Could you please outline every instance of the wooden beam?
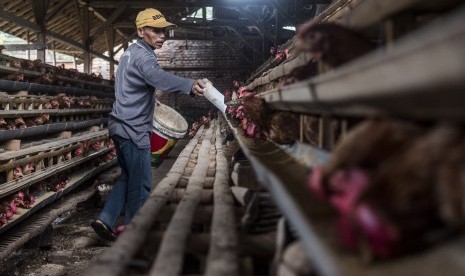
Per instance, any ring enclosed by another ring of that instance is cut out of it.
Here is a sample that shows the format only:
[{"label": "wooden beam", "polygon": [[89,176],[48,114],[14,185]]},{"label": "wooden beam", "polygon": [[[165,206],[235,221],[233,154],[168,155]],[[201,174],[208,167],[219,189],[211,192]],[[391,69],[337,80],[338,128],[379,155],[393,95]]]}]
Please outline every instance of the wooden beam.
[{"label": "wooden beam", "polygon": [[[85,49],[84,45],[83,45],[78,42],[71,40],[66,37],[47,31],[47,35],[49,39],[50,38],[72,47],[85,51]],[[107,61],[111,61],[109,57],[91,50],[89,52],[94,56],[101,58]],[[114,60],[112,61],[118,64],[118,62]]]},{"label": "wooden beam", "polygon": [[61,0],[61,2],[54,7],[47,13],[45,21],[48,22],[55,17],[58,13],[62,12],[65,7],[70,3],[72,2],[68,0]]},{"label": "wooden beam", "polygon": [[126,10],[126,5],[122,5],[114,11],[112,15],[90,36],[89,40],[89,44],[91,45],[95,42],[96,38],[102,34],[110,25],[111,24]]},{"label": "wooden beam", "polygon": [[40,26],[30,21],[24,19],[6,11],[2,9],[0,9],[0,18],[3,20],[8,21],[15,24],[27,29],[28,29],[34,32],[40,32],[41,30]]},{"label": "wooden beam", "polygon": [[[245,0],[225,1],[197,0],[195,1],[191,1],[191,5],[211,7],[222,7],[220,8],[237,6],[258,5],[271,5],[271,1],[267,0]],[[135,9],[154,8],[180,8],[191,7],[187,1],[183,0],[160,0],[155,3],[148,1],[131,1],[128,8]],[[118,8],[121,4],[117,1],[88,1],[90,6],[97,8]],[[310,3],[315,4],[327,4],[331,3],[331,0],[311,0]]]},{"label": "wooden beam", "polygon": [[[46,42],[46,15],[49,4],[49,0],[37,0],[35,1],[30,1],[34,15],[35,20],[37,24],[40,28],[40,31],[37,36],[37,43],[40,44],[45,44]],[[37,49],[37,58],[43,61],[43,62],[47,62],[46,61],[45,47],[41,49]]]},{"label": "wooden beam", "polygon": [[46,20],[46,15],[49,4],[49,0],[33,0],[35,1],[30,0],[31,6],[32,4],[32,9],[36,23],[43,28],[45,27]]},{"label": "wooden beam", "polygon": [[262,54],[264,53],[259,52],[249,41],[244,38],[242,34],[241,35],[235,27],[229,27],[228,29],[232,32],[245,44],[260,56],[264,55]]},{"label": "wooden beam", "polygon": [[[208,27],[206,28],[219,27],[226,27],[230,26],[243,27],[253,26],[254,24],[247,20],[241,20],[221,19],[214,19],[212,20],[200,23],[196,23],[181,21],[176,21],[172,23],[174,23],[179,27],[196,27],[203,28]],[[135,28],[135,23],[133,22],[126,21],[122,21],[120,22],[116,22],[116,23],[112,25],[118,28]]]},{"label": "wooden beam", "polygon": [[5,44],[7,45],[2,45],[4,46],[6,50],[12,51],[16,51],[35,50],[40,50],[52,48],[45,44]]},{"label": "wooden beam", "polygon": [[133,34],[128,37],[130,38],[126,42],[121,44],[121,45],[117,50],[116,48],[115,53],[117,53],[122,49],[126,50],[128,46],[128,42],[129,41],[133,41],[132,40],[137,38],[137,32],[134,32]]},{"label": "wooden beam", "polygon": [[[95,7],[88,5],[87,2],[85,2],[81,0],[77,0],[77,2],[78,4],[84,6],[82,7],[92,11],[96,18],[97,18],[103,22],[106,22],[107,20],[101,13],[96,10],[95,11]],[[124,33],[117,29],[115,29],[118,34],[125,39],[128,40],[128,37]],[[120,7],[122,3],[118,3],[118,7]]]},{"label": "wooden beam", "polygon": [[201,66],[199,67],[164,67],[162,68],[166,71],[238,71],[245,70],[251,68],[248,66],[209,66],[211,67],[205,66]]},{"label": "wooden beam", "polygon": [[296,26],[296,22],[288,12],[287,14],[286,8],[280,3],[276,0],[271,0],[273,6],[280,15],[291,24],[291,25]]},{"label": "wooden beam", "polygon": [[[0,17],[4,20],[6,20],[34,32],[40,32],[40,27],[37,25],[27,20],[25,20],[15,15],[0,9]],[[85,50],[84,46],[80,43],[76,41],[70,39],[64,36],[50,31],[46,31],[46,34],[49,39],[55,40],[60,42],[71,47],[82,50]],[[109,57],[97,52],[91,51],[90,53],[95,56],[103,59],[107,61],[110,61]],[[117,64],[119,62],[112,60]]]},{"label": "wooden beam", "polygon": [[[115,31],[112,27],[105,32],[107,46],[109,54],[110,59],[113,60],[114,58],[115,37]],[[110,61],[109,64],[109,69],[110,79],[114,74],[114,62]]]},{"label": "wooden beam", "polygon": [[[28,29],[26,32],[26,43],[29,44],[30,42],[30,32]],[[27,50],[27,59],[31,60],[30,59],[30,50]]]},{"label": "wooden beam", "polygon": [[[203,41],[223,41],[227,42],[232,41],[237,41],[237,39],[238,39],[236,35],[230,35],[222,37],[217,37],[211,36],[203,37],[187,36],[175,35],[174,37],[170,37],[169,40],[187,40],[196,41],[194,40]],[[249,42],[262,41],[262,38],[257,36],[252,37],[250,36],[242,36]]]},{"label": "wooden beam", "polygon": [[237,11],[242,15],[252,22],[259,32],[271,42],[274,44],[276,44],[273,36],[260,24],[254,16],[254,15],[249,12],[242,7],[235,7],[234,9]]},{"label": "wooden beam", "polygon": [[[133,9],[154,8],[160,9],[161,8],[181,8],[190,7],[188,2],[187,4],[185,0],[164,0],[160,1],[156,1],[156,4],[149,1],[131,1],[128,7]],[[254,1],[246,0],[222,1],[199,0],[201,1],[195,1],[191,5],[199,6],[218,7],[240,6],[249,5],[269,5],[271,1],[265,0],[252,0]],[[88,1],[90,6],[97,8],[115,8],[120,7],[121,3],[117,1]]]}]

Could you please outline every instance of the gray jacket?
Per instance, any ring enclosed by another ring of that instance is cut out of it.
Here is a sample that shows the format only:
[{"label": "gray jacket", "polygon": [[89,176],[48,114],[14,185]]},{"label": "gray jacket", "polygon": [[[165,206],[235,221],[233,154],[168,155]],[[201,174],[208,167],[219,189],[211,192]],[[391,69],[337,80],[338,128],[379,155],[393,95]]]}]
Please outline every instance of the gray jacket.
[{"label": "gray jacket", "polygon": [[109,115],[108,127],[110,135],[117,135],[127,139],[131,139],[140,149],[150,148],[150,141],[152,129],[152,123],[155,105],[155,88],[167,93],[178,92],[186,94],[190,93],[195,80],[180,77],[164,71],[157,63],[157,56],[150,46],[138,38],[137,42],[130,45],[121,58],[117,71],[115,81],[115,100],[112,111]]}]

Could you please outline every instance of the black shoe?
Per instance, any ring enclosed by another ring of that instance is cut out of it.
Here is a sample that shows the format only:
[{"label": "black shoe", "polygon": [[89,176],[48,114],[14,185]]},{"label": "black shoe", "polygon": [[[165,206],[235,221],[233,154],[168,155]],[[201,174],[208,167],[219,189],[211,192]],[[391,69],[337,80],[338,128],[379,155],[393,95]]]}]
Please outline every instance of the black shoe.
[{"label": "black shoe", "polygon": [[91,226],[94,230],[100,237],[110,241],[114,241],[116,240],[116,236],[103,222],[99,220],[94,220],[96,221],[91,222]]}]

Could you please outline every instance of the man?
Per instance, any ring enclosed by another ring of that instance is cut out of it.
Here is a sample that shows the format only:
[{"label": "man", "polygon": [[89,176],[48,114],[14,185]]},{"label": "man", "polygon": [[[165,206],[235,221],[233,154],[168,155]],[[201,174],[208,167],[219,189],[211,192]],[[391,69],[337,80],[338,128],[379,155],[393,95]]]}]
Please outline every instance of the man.
[{"label": "man", "polygon": [[128,224],[135,214],[148,198],[151,187],[151,168],[150,141],[152,130],[152,123],[156,99],[155,88],[168,93],[177,92],[202,96],[204,85],[200,79],[194,80],[176,76],[161,69],[157,62],[157,57],[153,50],[161,48],[165,40],[165,32],[167,27],[175,25],[166,21],[164,16],[157,9],[146,9],[137,14],[136,23],[138,38],[136,43],[132,44],[122,56],[117,70],[115,86],[115,95],[116,99],[109,117],[108,126],[110,135],[115,145],[117,152],[118,162],[121,168],[121,175],[115,184],[98,219],[90,224],[98,235],[109,240],[116,240],[115,228],[118,219],[124,208],[125,219],[124,224]]}]

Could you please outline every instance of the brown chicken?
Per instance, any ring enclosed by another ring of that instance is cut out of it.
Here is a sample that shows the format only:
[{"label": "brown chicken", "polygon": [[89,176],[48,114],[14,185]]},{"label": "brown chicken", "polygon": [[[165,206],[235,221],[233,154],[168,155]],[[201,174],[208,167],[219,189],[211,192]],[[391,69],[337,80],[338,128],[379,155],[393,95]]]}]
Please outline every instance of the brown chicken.
[{"label": "brown chicken", "polygon": [[18,128],[23,129],[27,127],[26,123],[21,117],[17,117],[16,119],[15,117],[14,123],[17,129]]},{"label": "brown chicken", "polygon": [[33,65],[31,60],[21,60],[20,63],[22,69],[31,70],[33,70]]},{"label": "brown chicken", "polygon": [[36,123],[38,125],[42,125],[48,122],[49,120],[49,114],[43,114],[34,118],[34,123]]},{"label": "brown chicken", "polygon": [[6,125],[6,129],[8,130],[12,130],[16,129],[16,127],[15,120],[13,119],[5,119],[6,123],[7,123]]},{"label": "brown chicken", "polygon": [[11,73],[5,76],[3,79],[11,81],[24,81],[24,74],[20,72],[15,72]]},{"label": "brown chicken", "polygon": [[444,158],[444,153],[450,151],[464,136],[463,131],[459,128],[444,124],[437,126],[431,131],[405,123],[384,121],[379,122],[369,121],[361,124],[348,134],[335,149],[329,162],[323,169],[316,168],[313,172],[310,184],[315,192],[329,201],[341,214],[338,226],[345,245],[355,248],[362,239],[368,246],[369,252],[375,257],[384,258],[423,247],[432,241],[426,239],[428,233],[444,225],[439,216],[437,193],[438,184],[437,171]]},{"label": "brown chicken", "polygon": [[31,205],[35,203],[35,198],[33,195],[26,193],[22,192],[18,192],[18,193],[14,195],[13,202],[14,200],[15,205],[21,208],[28,209],[32,206]]},{"label": "brown chicken", "polygon": [[353,168],[362,168],[368,171],[375,169],[390,157],[404,151],[406,148],[410,147],[414,140],[424,134],[425,130],[418,126],[410,123],[392,120],[367,120],[354,127],[335,147],[328,163],[324,165],[322,178],[323,192],[331,190],[328,186],[328,182],[330,177],[339,171],[349,170]]},{"label": "brown chicken", "polygon": [[32,70],[40,72],[45,73],[45,70],[46,71],[42,60],[41,59],[37,59],[32,61]]},{"label": "brown chicken", "polygon": [[463,228],[465,225],[465,170],[465,140],[463,137],[460,142],[443,153],[443,157],[438,169],[438,179],[436,193],[439,206],[439,212],[442,219],[453,226],[458,226]]},{"label": "brown chicken", "polygon": [[51,103],[49,102],[47,102],[43,104],[42,109],[52,109],[53,107]]},{"label": "brown chicken", "polygon": [[13,218],[14,214],[16,214],[17,210],[17,207],[15,202],[13,201],[15,200],[5,200],[1,202],[0,203],[0,214],[5,214],[1,217],[5,219],[7,219],[6,220],[1,223],[5,224],[7,220],[10,220]]},{"label": "brown chicken", "polygon": [[90,101],[94,100],[92,98],[88,96],[83,96],[85,97],[79,97],[76,102],[76,104],[78,107],[85,108],[90,108],[92,106],[92,102]]},{"label": "brown chicken", "polygon": [[437,169],[444,156],[444,152],[451,150],[463,136],[463,132],[458,128],[444,124],[436,127],[424,136],[417,138],[413,144],[397,155],[392,157],[384,162],[375,173],[371,174],[367,187],[361,196],[352,216],[363,238],[367,240],[373,253],[379,257],[386,257],[396,254],[422,248],[435,240],[429,239],[428,234],[435,229],[445,227],[440,219],[436,192],[437,184]]},{"label": "brown chicken", "polygon": [[27,127],[26,122],[20,117],[18,117],[14,119],[5,119],[6,125],[6,129],[11,130],[17,129],[18,128],[23,129]]},{"label": "brown chicken", "polygon": [[23,175],[22,167],[20,166],[18,166],[13,169],[13,179],[15,180],[17,180],[25,175]]},{"label": "brown chicken", "polygon": [[0,129],[2,130],[7,129],[7,122],[5,121],[6,120],[0,117]]},{"label": "brown chicken", "polygon": [[33,118],[26,118],[25,121],[27,127],[32,127],[37,125],[37,123],[35,123]]},{"label": "brown chicken", "polygon": [[52,109],[64,109],[69,108],[71,107],[71,103],[69,97],[63,95],[59,95],[51,100],[50,103],[52,107]]},{"label": "brown chicken", "polygon": [[279,144],[290,144],[299,139],[299,116],[295,114],[289,112],[285,112],[279,111],[281,112],[274,112],[271,117],[268,134],[268,138],[275,142]]},{"label": "brown chicken", "polygon": [[375,45],[358,33],[345,27],[332,23],[318,23],[314,21],[309,21],[300,26],[297,36],[296,44],[298,49],[310,52],[315,60],[324,62],[325,63],[332,67],[337,67],[371,51],[375,48]]},{"label": "brown chicken", "polygon": [[267,133],[270,129],[270,122],[273,111],[268,105],[263,98],[253,95],[242,98],[242,102],[245,112],[252,121],[261,129]]},{"label": "brown chicken", "polygon": [[18,60],[11,60],[8,65],[9,65],[9,67],[17,68],[21,68],[21,62]]},{"label": "brown chicken", "polygon": [[51,79],[50,74],[46,73],[44,73],[39,77],[34,79],[32,82],[33,83],[48,85],[54,84],[52,83],[55,82]]},{"label": "brown chicken", "polygon": [[259,130],[263,131],[267,134],[268,138],[279,144],[289,144],[299,139],[299,116],[290,112],[277,111],[270,108],[263,98],[262,98],[252,94],[242,98],[242,101],[245,113],[255,125],[257,125]]},{"label": "brown chicken", "polygon": [[23,175],[27,175],[33,173],[35,171],[35,167],[34,163],[31,162],[24,165],[23,170]]}]

